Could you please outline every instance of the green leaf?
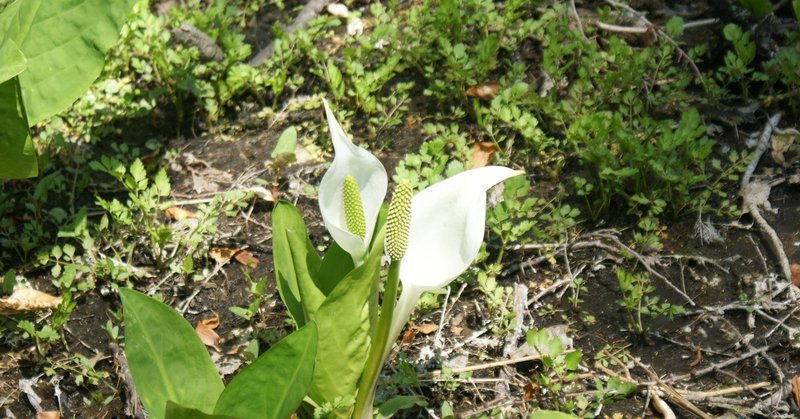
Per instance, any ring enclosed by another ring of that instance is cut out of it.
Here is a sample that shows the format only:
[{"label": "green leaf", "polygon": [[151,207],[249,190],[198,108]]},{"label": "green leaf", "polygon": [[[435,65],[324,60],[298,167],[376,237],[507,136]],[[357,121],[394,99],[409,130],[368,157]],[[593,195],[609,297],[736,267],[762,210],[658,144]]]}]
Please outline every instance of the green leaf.
[{"label": "green leaf", "polygon": [[5,39],[13,41],[16,45],[20,45],[24,40],[28,34],[33,21],[42,0],[18,0],[5,7],[0,15],[0,31],[5,35]]},{"label": "green leaf", "polygon": [[169,179],[165,170],[161,169],[155,177],[153,181],[153,185],[154,189],[158,196],[165,197],[169,195],[171,190],[171,187]]},{"label": "green leaf", "polygon": [[[13,290],[16,284],[16,270],[12,268],[7,271],[4,276],[3,281],[2,291],[2,295],[9,295],[13,293]],[[58,266],[60,265],[55,265]]]},{"label": "green leaf", "polygon": [[313,375],[317,345],[317,330],[315,322],[311,322],[281,340],[251,364],[237,374],[220,396],[214,411],[218,414],[226,414],[250,418],[279,419],[288,418],[300,405],[308,392]]},{"label": "green leaf", "polygon": [[291,126],[284,130],[278,139],[275,147],[270,156],[273,159],[286,154],[294,155],[297,141],[297,132],[294,126]]},{"label": "green leaf", "polygon": [[665,25],[665,29],[668,35],[673,38],[677,38],[681,36],[684,30],[684,23],[683,19],[679,16],[674,16],[669,19]]},{"label": "green leaf", "polygon": [[565,355],[564,359],[564,363],[567,369],[571,371],[575,371],[580,363],[582,356],[582,351],[578,349]]},{"label": "green leaf", "polygon": [[28,60],[27,69],[19,75],[27,110],[28,122],[32,125],[64,109],[82,94],[100,74],[105,61],[105,54],[115,41],[136,0],[51,0],[42,2],[25,37],[17,43]]},{"label": "green leaf", "polygon": [[67,224],[60,228],[57,234],[57,237],[67,237],[78,238],[87,233],[87,210],[85,206],[76,213],[71,221]]},{"label": "green leaf", "polygon": [[208,414],[196,409],[184,407],[171,401],[167,401],[166,412],[166,419],[239,419],[238,417],[232,416],[213,414]]},{"label": "green leaf", "polygon": [[800,22],[800,0],[793,0],[792,3],[792,5],[795,15],[797,21]]},{"label": "green leaf", "polygon": [[0,178],[11,178],[15,179],[36,176],[38,172],[38,163],[30,133],[28,120],[22,98],[22,93],[18,77],[14,77],[0,84]]},{"label": "green leaf", "polygon": [[772,12],[772,5],[770,0],[740,0],[741,5],[756,16],[764,16]]},{"label": "green leaf", "polygon": [[543,410],[536,410],[531,413],[530,419],[576,419],[577,417],[569,414],[557,411]]},{"label": "green leaf", "polygon": [[385,230],[382,228],[376,241],[381,245],[374,246],[364,263],[347,274],[330,294],[319,308],[315,317],[319,332],[319,343],[311,395],[312,399],[319,403],[332,400],[338,397],[354,395],[368,354],[370,327],[370,309],[367,303],[379,278],[382,238]]},{"label": "green leaf", "polygon": [[24,71],[27,65],[27,60],[19,47],[20,42],[22,42],[27,34],[34,16],[40,4],[40,0],[17,0],[6,7],[0,14],[0,82],[4,82]]},{"label": "green leaf", "polygon": [[0,82],[6,81],[22,72],[26,67],[27,62],[24,56],[14,41],[8,39],[0,39]]},{"label": "green leaf", "polygon": [[[307,237],[307,232],[302,217],[297,209],[291,204],[285,201],[278,201],[272,213],[272,223],[273,235],[272,239],[273,255],[276,277],[276,285],[282,300],[286,306],[289,313],[299,327],[303,326],[307,321],[301,301],[291,248],[288,235],[295,235],[306,240],[308,249],[306,257],[316,263],[315,272],[320,264],[319,259]],[[316,255],[318,260],[313,260]]]},{"label": "green leaf", "polygon": [[322,293],[329,296],[330,293],[347,273],[353,270],[354,266],[352,256],[340,247],[336,242],[332,242],[323,258],[319,269],[318,278],[318,284]]},{"label": "green leaf", "polygon": [[314,278],[317,274],[321,262],[306,234],[305,230],[300,234],[291,229],[287,231],[287,236],[294,268],[295,278],[300,296],[300,300],[303,306],[304,316],[307,322],[315,319],[315,315],[319,307],[325,299],[325,296],[316,284]]},{"label": "green leaf", "polygon": [[378,409],[380,416],[388,418],[395,414],[400,410],[407,409],[414,407],[422,407],[427,406],[427,402],[419,396],[397,396],[383,403]]},{"label": "green leaf", "polygon": [[182,406],[206,412],[212,412],[216,402],[224,387],[205,347],[194,330],[185,319],[170,307],[134,290],[123,288],[119,289],[124,311],[125,333],[125,353],[135,385],[144,406],[151,418],[165,418],[167,400],[172,401]]}]

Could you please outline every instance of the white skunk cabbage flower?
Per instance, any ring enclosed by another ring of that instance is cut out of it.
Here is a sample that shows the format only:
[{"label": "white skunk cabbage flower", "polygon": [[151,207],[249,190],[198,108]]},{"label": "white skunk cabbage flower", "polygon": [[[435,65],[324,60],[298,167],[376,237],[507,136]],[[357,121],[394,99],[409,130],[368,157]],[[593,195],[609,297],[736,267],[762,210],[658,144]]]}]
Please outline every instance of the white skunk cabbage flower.
[{"label": "white skunk cabbage flower", "polygon": [[477,256],[484,238],[487,192],[493,186],[507,179],[525,173],[510,168],[498,166],[488,166],[466,171],[428,187],[413,197],[411,201],[411,216],[407,247],[400,263],[399,276],[403,288],[392,319],[390,342],[394,341],[407,321],[422,293],[444,287],[464,272]]},{"label": "white skunk cabbage flower", "polygon": [[355,263],[360,264],[365,255],[372,237],[378,215],[388,187],[388,179],[385,169],[379,160],[368,151],[355,145],[347,136],[335,118],[327,102],[323,99],[328,124],[332,139],[335,154],[333,162],[321,180],[319,194],[319,205],[324,223],[335,242],[352,256]]}]

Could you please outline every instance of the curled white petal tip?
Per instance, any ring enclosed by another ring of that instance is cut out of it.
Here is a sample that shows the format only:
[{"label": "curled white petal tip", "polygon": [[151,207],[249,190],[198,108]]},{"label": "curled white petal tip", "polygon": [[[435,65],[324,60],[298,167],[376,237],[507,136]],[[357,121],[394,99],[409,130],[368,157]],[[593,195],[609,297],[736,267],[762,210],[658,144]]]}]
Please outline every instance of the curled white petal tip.
[{"label": "curled white petal tip", "polygon": [[468,268],[477,255],[484,238],[487,190],[493,186],[511,177],[525,173],[500,166],[488,166],[466,171],[433,185],[416,195],[412,200],[411,225],[409,236],[408,249],[401,263],[400,278],[404,286],[404,291],[412,289],[419,292],[444,287]]},{"label": "curled white petal tip", "polygon": [[[334,160],[320,182],[319,203],[323,220],[332,237],[340,247],[352,255],[355,260],[360,260],[365,253],[375,227],[375,223],[388,186],[388,178],[385,169],[378,159],[368,151],[353,144],[336,119],[327,102],[323,98],[323,103],[335,153]],[[344,218],[343,189],[344,180],[348,175],[353,177],[361,194],[367,233],[363,238],[348,231]]]}]

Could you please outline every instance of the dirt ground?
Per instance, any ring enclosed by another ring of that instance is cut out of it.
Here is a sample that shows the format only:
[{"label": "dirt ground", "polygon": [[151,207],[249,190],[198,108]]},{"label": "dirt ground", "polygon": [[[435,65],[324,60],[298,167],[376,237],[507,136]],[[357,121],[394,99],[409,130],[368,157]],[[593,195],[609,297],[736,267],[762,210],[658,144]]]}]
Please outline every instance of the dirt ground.
[{"label": "dirt ground", "polygon": [[[566,247],[543,261],[538,250],[515,250],[516,265],[510,265],[499,284],[514,287],[515,310],[522,320],[520,329],[551,327],[584,352],[585,377],[614,374],[638,383],[673,391],[702,412],[721,414],[728,410],[747,417],[798,411],[788,400],[790,380],[798,374],[796,302],[780,277],[768,246],[748,216],[716,226],[724,239],[718,244],[703,244],[696,236],[694,219],[678,220],[666,230],[665,249],[635,263],[648,265],[661,298],[683,305],[688,312],[672,320],[658,319],[644,339],[632,339],[623,310],[618,306],[619,291],[613,268],[623,261],[624,223],[602,229],[586,227]],[[539,397],[529,377],[539,367],[535,361],[515,361],[506,354],[522,347],[525,340],[502,339],[487,329],[490,321],[475,300],[483,298],[473,285],[455,283],[440,309],[417,315],[415,325],[436,325],[435,331],[418,327],[405,334],[399,346],[423,378],[417,388],[435,406],[448,399],[461,417],[466,417],[497,408],[515,407],[525,412],[526,403]],[[100,287],[82,296],[66,328],[66,347],[95,361],[95,369],[105,375],[91,393],[75,383],[74,375],[45,375],[34,347],[19,352],[0,348],[0,394],[4,395],[3,417],[31,417],[36,406],[43,410],[61,410],[63,417],[109,418],[134,416],[120,361],[102,328],[111,311],[120,309],[118,298],[110,288]],[[170,171],[175,202],[189,202],[235,186],[246,187],[265,172],[263,164],[283,127],[237,133],[233,142],[213,136],[173,140],[170,146],[181,150]],[[227,353],[241,346],[241,337],[253,332],[247,322],[229,312],[227,307],[248,304],[243,266],[231,261],[200,283],[165,285],[158,289],[174,307],[185,307],[185,315],[192,324],[215,313],[219,314],[223,353],[215,358],[219,367],[230,373],[243,362],[239,356]],[[240,217],[222,222],[219,246],[247,248],[261,263],[248,273],[253,278],[273,276],[270,249],[270,202],[259,199]],[[800,186],[788,182],[773,189],[771,199],[775,214],[764,214],[779,235],[790,261],[800,260],[800,234],[796,220],[800,217]],[[280,180],[280,198],[295,202],[304,213],[315,243],[325,244],[315,200],[303,194],[303,186],[316,184],[325,166],[319,162],[294,165]],[[255,327],[278,334],[286,333],[285,314],[272,282],[268,285],[269,298]],[[603,409],[602,415],[621,413],[626,417],[650,416],[646,391],[642,390]],[[436,390],[431,380],[444,365],[454,371],[473,370],[472,377],[450,392]],[[585,301],[575,308],[565,298],[572,275],[585,279]],[[380,156],[390,167],[406,150],[391,149]],[[590,380],[581,380],[569,391],[578,393],[591,391]],[[92,397],[108,402],[102,407],[85,407],[84,399]],[[309,111],[293,118],[321,121],[321,115]],[[692,417],[692,407],[679,407],[679,417]],[[742,293],[751,297],[750,303],[741,299]],[[407,414],[425,416],[425,410]]]}]

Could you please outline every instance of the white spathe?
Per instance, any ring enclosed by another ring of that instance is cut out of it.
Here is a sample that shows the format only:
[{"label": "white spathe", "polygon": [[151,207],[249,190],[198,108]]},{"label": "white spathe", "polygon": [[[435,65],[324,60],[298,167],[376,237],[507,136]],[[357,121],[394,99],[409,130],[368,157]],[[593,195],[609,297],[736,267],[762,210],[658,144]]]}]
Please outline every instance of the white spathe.
[{"label": "white spathe", "polygon": [[487,192],[491,187],[507,179],[525,173],[510,168],[498,166],[488,166],[466,171],[428,187],[412,198],[410,227],[408,248],[400,264],[399,274],[403,289],[394,313],[390,338],[395,340],[408,319],[422,293],[444,287],[464,272],[477,256],[484,238]]},{"label": "white spathe", "polygon": [[[347,136],[335,118],[327,102],[323,99],[324,106],[335,153],[333,162],[321,180],[319,194],[319,204],[324,224],[336,243],[351,255],[357,264],[362,261],[373,233],[378,215],[387,190],[388,178],[385,169],[379,160],[368,151],[355,145]],[[361,194],[367,233],[363,239],[347,230],[344,216],[343,187],[345,176],[353,176]]]}]

